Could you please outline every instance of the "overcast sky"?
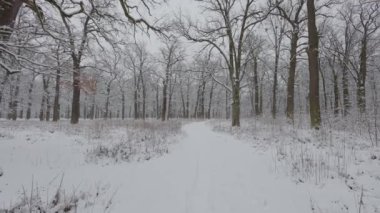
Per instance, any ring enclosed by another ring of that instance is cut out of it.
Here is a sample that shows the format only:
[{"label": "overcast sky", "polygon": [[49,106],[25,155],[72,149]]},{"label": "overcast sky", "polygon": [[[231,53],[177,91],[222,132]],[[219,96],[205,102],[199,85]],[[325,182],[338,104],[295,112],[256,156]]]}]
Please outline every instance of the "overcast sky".
[{"label": "overcast sky", "polygon": [[[160,17],[168,19],[174,19],[175,15],[180,13],[181,10],[182,15],[186,16],[190,16],[194,19],[198,19],[201,14],[201,11],[199,7],[199,3],[194,0],[168,0],[167,2],[153,9],[152,10],[152,17]],[[150,33],[150,37],[143,35],[140,36],[144,38],[143,40],[148,43],[148,49],[153,53],[157,53],[162,45],[161,41],[153,34],[155,33]],[[194,46],[198,45],[185,40],[186,39],[181,39],[184,43],[185,48],[188,55],[194,55],[194,53],[198,48]]]}]

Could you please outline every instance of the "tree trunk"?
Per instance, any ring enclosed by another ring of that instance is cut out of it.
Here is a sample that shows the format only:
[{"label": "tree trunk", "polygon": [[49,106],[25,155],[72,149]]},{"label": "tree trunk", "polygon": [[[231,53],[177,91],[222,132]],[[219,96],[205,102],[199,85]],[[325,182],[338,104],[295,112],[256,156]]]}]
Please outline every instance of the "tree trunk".
[{"label": "tree trunk", "polygon": [[240,127],[240,85],[238,81],[236,81],[232,88],[232,126],[235,126]]},{"label": "tree trunk", "polygon": [[29,85],[28,94],[28,101],[26,114],[26,118],[28,121],[31,117],[32,100],[33,99],[32,95],[34,84],[35,77],[33,74],[33,77]]},{"label": "tree trunk", "polygon": [[212,103],[213,97],[214,85],[214,81],[212,81],[211,84],[210,92],[209,97],[209,104],[208,108],[207,117],[209,120],[211,117],[211,113]]},{"label": "tree trunk", "polygon": [[322,84],[323,93],[324,101],[324,110],[326,113],[328,109],[328,105],[327,100],[328,102],[326,87],[326,82],[325,77],[322,71],[320,69],[319,71],[321,76]]},{"label": "tree trunk", "polygon": [[262,115],[263,113],[263,84],[261,81],[260,85],[259,98],[259,115]]},{"label": "tree trunk", "polygon": [[142,109],[142,117],[144,121],[146,117],[146,87],[143,82],[143,84],[142,84],[142,88],[143,92],[142,90],[143,95],[142,104],[143,104]]},{"label": "tree trunk", "polygon": [[15,86],[14,92],[14,94],[12,90],[11,95],[12,95],[10,105],[10,113],[9,118],[13,120],[17,120],[18,103],[19,93],[20,76],[18,73],[16,77],[16,82],[14,88]]},{"label": "tree trunk", "polygon": [[349,90],[348,75],[349,51],[347,48],[345,51],[344,59],[343,57],[342,74],[342,80],[343,98],[343,115],[346,116],[350,113],[349,112],[351,105],[349,95]]},{"label": "tree trunk", "polygon": [[189,117],[190,115],[189,116],[190,101],[190,86],[191,86],[190,82],[190,78],[188,78],[187,86],[186,103],[186,113],[185,117],[187,118],[191,118]]},{"label": "tree trunk", "polygon": [[22,98],[21,100],[21,108],[19,114],[19,118],[22,119],[24,118],[24,103]]},{"label": "tree trunk", "polygon": [[0,41],[5,41],[9,40],[11,33],[12,33],[10,29],[14,27],[15,21],[19,10],[23,2],[20,0],[2,0],[0,3],[1,10],[0,17]]},{"label": "tree trunk", "polygon": [[139,118],[138,111],[138,99],[137,88],[135,88],[134,91],[134,97],[133,95],[134,99],[134,119],[138,119]]},{"label": "tree trunk", "polygon": [[105,107],[105,112],[103,118],[106,119],[108,118],[109,114],[109,107],[110,97],[111,87],[111,83],[109,83],[108,82],[106,91],[107,93]]},{"label": "tree trunk", "polygon": [[359,111],[361,114],[365,113],[366,107],[366,93],[365,88],[367,69],[367,36],[365,32],[361,43],[362,47],[361,46],[360,61],[360,67],[358,76],[357,81],[357,103]]},{"label": "tree trunk", "polygon": [[55,96],[54,97],[53,115],[53,121],[55,122],[59,120],[60,116],[60,105],[59,101],[60,97],[60,80],[61,76],[60,72],[60,68],[58,66],[56,74]]},{"label": "tree trunk", "polygon": [[254,80],[255,94],[255,98],[254,96],[255,101],[254,106],[255,104],[255,115],[258,116],[260,115],[259,100],[259,90],[258,73],[258,65],[257,61],[258,61],[257,57],[254,57],[254,65],[253,69],[254,73]]},{"label": "tree trunk", "polygon": [[319,52],[318,45],[319,41],[317,28],[316,25],[316,21],[314,0],[307,0],[308,25],[308,32],[309,36],[308,40],[309,46],[308,52],[309,70],[309,100],[310,120],[312,128],[319,129],[321,124],[320,104],[319,99],[319,69],[318,64]]},{"label": "tree trunk", "polygon": [[200,98],[201,85],[200,83],[198,87],[196,101],[194,109],[194,116],[192,117],[197,118],[198,118],[199,113],[198,110]]},{"label": "tree trunk", "polygon": [[294,119],[294,96],[295,76],[297,60],[297,50],[298,36],[298,32],[294,30],[293,31],[291,39],[290,60],[290,64],[288,73],[287,92],[287,99],[286,114],[287,118],[291,120],[293,123]]},{"label": "tree trunk", "polygon": [[334,71],[333,77],[334,93],[334,115],[337,116],[339,115],[339,92],[338,81],[338,77]]},{"label": "tree trunk", "polygon": [[83,103],[83,116],[82,116],[84,120],[85,118],[85,121],[88,117],[88,115],[87,108],[88,110],[87,105],[87,96],[85,93],[85,97]]},{"label": "tree trunk", "polygon": [[166,78],[163,83],[163,96],[162,107],[161,120],[164,121],[166,120],[167,108],[167,95],[168,79],[168,72],[167,70]]},{"label": "tree trunk", "polygon": [[74,61],[73,81],[73,93],[71,111],[71,124],[76,124],[79,122],[80,112],[80,63],[75,60]]},{"label": "tree trunk", "polygon": [[160,113],[159,98],[159,86],[157,83],[156,92],[156,118],[159,119],[160,117]]},{"label": "tree trunk", "polygon": [[45,92],[43,92],[41,103],[40,109],[39,118],[40,121],[44,121],[45,112],[44,114],[45,107],[46,97],[46,96]]},{"label": "tree trunk", "polygon": [[182,109],[182,117],[185,118],[186,118],[186,107],[185,100],[183,92],[183,88],[181,84],[180,86],[180,93],[181,97]]},{"label": "tree trunk", "polygon": [[332,72],[333,76],[333,91],[334,95],[333,106],[334,115],[337,116],[338,116],[340,111],[339,106],[339,97],[340,99],[338,81],[338,76],[336,70],[335,71],[336,57],[334,56],[333,55],[332,59],[328,59],[328,62]]},{"label": "tree trunk", "polygon": [[96,97],[94,93],[92,96],[92,101],[90,113],[90,118],[91,120],[95,119],[95,107],[96,109],[95,104],[95,99],[96,101],[95,97]]},{"label": "tree trunk", "polygon": [[200,113],[199,118],[200,116],[203,120],[205,117],[205,89],[206,81],[205,83],[203,72],[202,75],[202,81],[201,86],[200,103]]},{"label": "tree trunk", "polygon": [[45,116],[46,121],[50,121],[51,107],[50,98],[50,94],[48,90],[48,89],[47,87],[46,98],[46,118]]},{"label": "tree trunk", "polygon": [[50,111],[51,107],[50,102],[50,95],[49,90],[50,76],[43,75],[43,86],[44,102],[46,108],[44,108],[41,112],[46,114],[41,117],[41,118],[46,120],[47,121],[51,120],[50,119]]},{"label": "tree trunk", "polygon": [[142,119],[145,120],[146,116],[146,86],[144,80],[144,78],[142,70],[142,65],[140,68],[140,74],[139,79],[141,83],[142,89]]},{"label": "tree trunk", "polygon": [[122,91],[122,114],[121,112],[122,116],[122,120],[126,119],[125,118],[125,93],[126,92]]},{"label": "tree trunk", "polygon": [[278,73],[279,53],[280,52],[276,49],[281,48],[276,46],[275,64],[274,73],[273,85],[272,96],[272,118],[274,119],[276,118],[276,114],[277,108],[276,110],[277,94],[277,85],[278,81],[277,77]]},{"label": "tree trunk", "polygon": [[167,100],[168,100],[167,107],[167,119],[168,121],[170,117],[171,119],[172,113],[172,99],[174,88],[174,84],[176,83],[172,83],[170,78],[169,85],[169,92],[168,96],[169,96]]}]

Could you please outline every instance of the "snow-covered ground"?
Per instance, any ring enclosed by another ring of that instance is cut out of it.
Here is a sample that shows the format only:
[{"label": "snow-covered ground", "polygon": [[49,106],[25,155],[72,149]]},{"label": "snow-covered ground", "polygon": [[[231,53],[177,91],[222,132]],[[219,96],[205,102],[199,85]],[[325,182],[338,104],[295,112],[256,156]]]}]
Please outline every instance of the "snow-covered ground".
[{"label": "snow-covered ground", "polygon": [[[313,174],[321,174],[317,172],[289,172],[287,165],[298,162],[298,153],[290,150],[298,146],[279,146],[275,143],[279,136],[261,137],[263,134],[241,140],[230,134],[224,132],[223,125],[219,126],[219,132],[214,131],[208,122],[193,122],[183,126],[183,134],[169,130],[174,127],[167,126],[166,133],[152,131],[155,127],[150,128],[151,135],[158,135],[159,150],[146,145],[154,136],[143,139],[139,136],[133,136],[134,140],[127,140],[133,134],[145,128],[143,123],[140,127],[118,125],[110,126],[99,123],[94,126],[79,125],[83,130],[76,130],[63,125],[47,126],[43,128],[22,123],[16,124],[4,121],[1,125],[0,150],[0,166],[4,172],[0,179],[0,209],[10,208],[25,198],[40,197],[43,204],[51,206],[58,188],[61,188],[60,199],[72,204],[78,200],[77,212],[186,213],[247,213],[258,212],[262,213],[351,212],[380,212],[380,167],[379,152],[372,152],[374,157],[364,150],[358,161],[354,160],[345,162],[349,176],[342,178],[328,169],[322,170],[330,172],[328,176],[314,181]],[[134,158],[123,158],[123,152],[119,152],[115,155],[103,150],[113,150],[120,145],[120,140],[135,144],[131,147]],[[306,153],[314,151],[309,148],[302,151]],[[289,159],[290,153],[294,154],[295,159]],[[145,145],[140,146],[141,139]],[[296,165],[302,171],[301,165]]]}]

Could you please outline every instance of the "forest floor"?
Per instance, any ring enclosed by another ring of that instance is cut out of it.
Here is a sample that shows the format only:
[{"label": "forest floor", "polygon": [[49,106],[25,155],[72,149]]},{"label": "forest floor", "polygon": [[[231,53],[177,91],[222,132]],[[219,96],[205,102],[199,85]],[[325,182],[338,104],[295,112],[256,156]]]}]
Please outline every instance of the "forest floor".
[{"label": "forest floor", "polygon": [[[121,141],[133,132],[126,133],[125,129],[113,127],[105,130],[106,126],[82,126],[82,130],[68,129],[67,125],[51,127],[36,127],[35,122],[13,124],[8,121],[1,121],[0,130],[0,209],[21,209],[28,210],[39,207],[51,212],[63,209],[80,212],[185,213],[250,213],[254,212],[267,213],[301,213],[314,212],[323,213],[338,212],[367,213],[380,212],[380,151],[358,154],[360,160],[345,164],[346,168],[345,179],[316,164],[318,168],[312,166],[299,168],[319,169],[319,173],[309,171],[309,180],[302,175],[286,173],[287,167],[281,163],[287,149],[293,147],[279,147],[259,137],[250,138],[249,142],[224,131],[221,127],[209,122],[195,122],[184,124],[182,130],[165,134],[158,132],[159,138],[143,136],[148,132],[136,130],[142,134],[134,137],[134,141],[126,140],[134,146],[119,145]],[[140,144],[155,138],[154,147]],[[315,182],[313,176],[327,176]],[[119,141],[110,146],[111,140]],[[313,159],[305,159],[306,163]],[[150,127],[150,132],[156,127]]]}]

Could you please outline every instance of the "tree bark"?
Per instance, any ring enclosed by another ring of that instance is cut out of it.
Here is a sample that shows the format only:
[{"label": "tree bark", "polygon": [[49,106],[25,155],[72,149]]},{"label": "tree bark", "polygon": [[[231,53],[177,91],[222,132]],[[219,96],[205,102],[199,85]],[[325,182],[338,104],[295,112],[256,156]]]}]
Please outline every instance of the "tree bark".
[{"label": "tree bark", "polygon": [[272,97],[272,118],[275,119],[276,117],[276,113],[277,109],[276,105],[277,99],[277,91],[278,77],[277,79],[278,71],[279,55],[279,51],[276,49],[281,47],[276,47],[275,63],[273,84]]},{"label": "tree bark", "polygon": [[254,57],[254,65],[253,69],[254,75],[253,81],[254,80],[255,93],[254,95],[255,103],[254,101],[255,111],[255,115],[258,116],[260,115],[259,98],[259,90],[258,73],[258,61],[257,57]]},{"label": "tree bark", "polygon": [[367,36],[365,32],[361,43],[360,62],[360,66],[357,81],[357,103],[359,111],[361,114],[365,113],[366,109],[366,94],[365,87],[367,71]]},{"label": "tree bark", "polygon": [[232,126],[235,126],[240,127],[240,83],[237,81],[236,81],[232,88]]},{"label": "tree bark", "polygon": [[11,30],[14,26],[17,15],[20,8],[23,3],[21,0],[2,0],[0,3],[0,8],[1,6],[0,13],[0,39],[1,41],[5,41],[9,40],[11,34]]},{"label": "tree bark", "polygon": [[121,116],[122,114],[122,120],[126,119],[125,118],[125,93],[126,92],[122,91],[122,111]]},{"label": "tree bark", "polygon": [[168,84],[169,72],[167,69],[166,74],[166,78],[163,83],[163,92],[162,107],[161,120],[164,121],[165,121],[167,116],[166,117],[167,111],[167,90]]},{"label": "tree bark", "polygon": [[58,67],[56,72],[55,93],[54,99],[53,114],[53,121],[55,122],[59,120],[60,116],[60,105],[59,101],[60,97],[60,77],[61,79],[60,67]]},{"label": "tree bark", "polygon": [[[351,46],[350,42],[351,42],[349,38],[348,37],[348,29],[346,29],[345,36],[345,48],[342,65],[342,79],[343,99],[343,115],[346,116],[348,115],[350,110],[351,106],[349,95],[349,89],[348,76],[348,72],[349,68],[348,67],[350,50],[350,46]],[[348,28],[348,26],[345,27]]]},{"label": "tree bark", "polygon": [[200,113],[199,118],[200,116],[203,120],[205,117],[205,89],[206,83],[203,71],[202,73],[201,80],[202,78],[201,85],[200,102]]},{"label": "tree bark", "polygon": [[18,74],[17,73],[15,85],[10,87],[14,88],[14,93],[12,88],[11,92],[11,96],[12,95],[10,103],[10,110],[9,119],[14,120],[14,121],[17,120],[18,103],[19,93],[20,75]]},{"label": "tree bark", "polygon": [[211,86],[209,96],[209,103],[208,107],[207,118],[210,119],[211,117],[212,102],[213,98],[214,85],[214,81],[211,81]]},{"label": "tree bark", "polygon": [[50,94],[48,89],[47,87],[46,98],[46,114],[45,119],[46,121],[50,121],[51,107],[50,98]]},{"label": "tree bark", "polygon": [[107,93],[105,105],[105,112],[103,118],[106,119],[107,119],[109,115],[109,111],[110,97],[111,88],[111,84],[110,81],[107,85],[106,93],[107,91]]},{"label": "tree bark", "polygon": [[142,119],[145,120],[146,116],[146,86],[144,80],[143,71],[142,73],[143,69],[142,71],[143,67],[143,65],[140,65],[140,68],[139,79],[141,83],[142,91]]},{"label": "tree bark", "polygon": [[334,93],[334,115],[337,116],[338,116],[340,111],[339,108],[339,90],[338,81],[338,77],[334,71],[333,77]]},{"label": "tree bark", "polygon": [[259,98],[259,115],[262,115],[263,113],[263,84],[261,81],[260,85]]},{"label": "tree bark", "polygon": [[311,127],[315,129],[319,129],[321,124],[320,104],[319,99],[319,69],[318,65],[319,51],[319,42],[318,33],[316,25],[316,20],[314,0],[307,0],[308,25],[308,32],[309,36],[308,40],[309,46],[308,52],[309,70],[309,103],[310,117]]},{"label": "tree bark", "polygon": [[76,124],[79,122],[80,112],[80,64],[78,61],[74,60],[73,82],[73,94],[72,99],[71,118],[71,124]]},{"label": "tree bark", "polygon": [[200,97],[201,85],[203,84],[199,84],[198,87],[196,101],[194,109],[194,116],[192,117],[197,118],[198,118],[199,112],[198,110],[199,106]]},{"label": "tree bark", "polygon": [[292,36],[291,38],[290,59],[290,64],[288,73],[287,90],[287,97],[286,114],[287,118],[293,122],[294,122],[294,96],[295,76],[297,60],[297,50],[298,36],[298,32],[297,32],[293,30]]},{"label": "tree bark", "polygon": [[322,71],[320,69],[319,71],[321,76],[322,84],[323,95],[324,103],[323,101],[324,105],[324,111],[327,112],[328,108],[328,100],[327,96],[326,83],[325,77]]},{"label": "tree bark", "polygon": [[160,112],[159,97],[159,86],[157,83],[156,90],[156,118],[159,119],[160,117]]},{"label": "tree bark", "polygon": [[186,104],[186,109],[185,116],[186,118],[190,118],[189,115],[190,117],[189,113],[190,101],[190,78],[188,78],[187,81],[188,81],[187,84]]},{"label": "tree bark", "polygon": [[32,94],[34,86],[35,74],[33,74],[33,76],[30,82],[28,92],[28,101],[26,114],[26,118],[28,121],[31,117],[32,100],[33,100]]},{"label": "tree bark", "polygon": [[133,95],[134,99],[133,97],[134,101],[133,103],[134,109],[134,119],[138,119],[139,118],[138,105],[138,83],[139,85],[136,74],[134,71],[134,91]]},{"label": "tree bark", "polygon": [[183,89],[182,85],[180,85],[180,93],[181,97],[182,109],[182,117],[185,118],[186,118],[186,105],[184,96]]}]

